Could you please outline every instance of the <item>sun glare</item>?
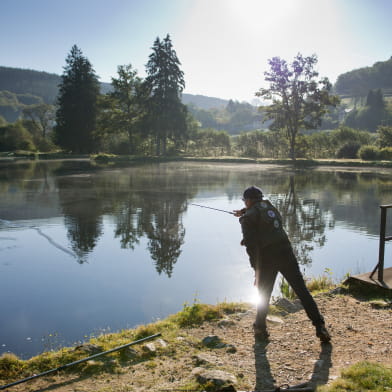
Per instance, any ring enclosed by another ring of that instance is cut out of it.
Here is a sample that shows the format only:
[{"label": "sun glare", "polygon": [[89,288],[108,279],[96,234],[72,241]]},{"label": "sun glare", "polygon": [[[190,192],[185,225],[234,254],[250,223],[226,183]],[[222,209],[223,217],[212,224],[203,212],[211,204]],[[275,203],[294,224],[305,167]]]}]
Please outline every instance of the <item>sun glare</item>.
[{"label": "sun glare", "polygon": [[250,303],[256,306],[261,303],[261,298],[259,293],[256,287],[253,287],[249,297],[249,303]]},{"label": "sun glare", "polygon": [[235,19],[238,23],[238,27],[248,31],[250,33],[267,33],[272,26],[276,25],[278,19],[280,24],[281,24],[285,16],[289,15],[295,2],[290,0],[277,0],[273,1],[261,0],[245,0],[241,1],[233,0],[229,0],[228,4],[230,11]]}]

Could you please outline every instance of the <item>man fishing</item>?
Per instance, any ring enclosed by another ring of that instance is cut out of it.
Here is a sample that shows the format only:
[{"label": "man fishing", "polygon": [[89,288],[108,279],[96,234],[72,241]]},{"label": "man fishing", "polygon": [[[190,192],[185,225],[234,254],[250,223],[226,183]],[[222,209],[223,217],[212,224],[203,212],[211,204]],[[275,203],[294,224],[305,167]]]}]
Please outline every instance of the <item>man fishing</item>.
[{"label": "man fishing", "polygon": [[258,187],[252,186],[244,190],[243,197],[245,208],[233,211],[234,215],[238,217],[241,225],[243,237],[241,244],[246,247],[250,262],[255,271],[255,283],[258,289],[261,299],[257,309],[256,319],[253,326],[256,339],[267,340],[269,336],[267,329],[266,320],[270,298],[278,272],[280,272],[294,290],[301,302],[306,312],[316,329],[316,335],[322,343],[329,342],[331,338],[325,326],[324,319],[306,286],[288,237],[282,225],[282,218],[277,209],[267,200],[263,199],[263,193]]}]

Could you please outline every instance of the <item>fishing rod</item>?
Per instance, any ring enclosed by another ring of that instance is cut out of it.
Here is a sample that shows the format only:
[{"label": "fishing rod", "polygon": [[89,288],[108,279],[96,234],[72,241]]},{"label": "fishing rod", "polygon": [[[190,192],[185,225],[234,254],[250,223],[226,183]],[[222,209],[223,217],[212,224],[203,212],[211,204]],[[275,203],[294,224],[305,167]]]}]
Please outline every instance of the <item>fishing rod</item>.
[{"label": "fishing rod", "polygon": [[112,353],[136,344],[161,336],[161,332],[156,334],[152,335],[132,342],[112,349],[99,353],[93,355],[80,360],[75,361],[47,371],[32,376],[12,383],[6,385],[0,386],[0,390],[1,390],[26,382],[30,380],[50,374],[67,368],[74,365],[82,363],[97,357]]},{"label": "fishing rod", "polygon": [[210,209],[218,211],[223,212],[234,215],[234,212],[232,212],[225,210],[214,208],[210,207],[197,204],[193,203],[189,203],[190,205],[194,205],[199,207],[204,208]]}]

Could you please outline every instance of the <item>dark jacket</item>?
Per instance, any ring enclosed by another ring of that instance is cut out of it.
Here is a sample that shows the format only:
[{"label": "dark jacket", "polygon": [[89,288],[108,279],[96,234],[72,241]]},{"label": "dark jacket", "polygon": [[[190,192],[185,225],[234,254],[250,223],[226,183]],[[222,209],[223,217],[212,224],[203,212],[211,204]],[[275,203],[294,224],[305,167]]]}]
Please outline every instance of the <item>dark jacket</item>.
[{"label": "dark jacket", "polygon": [[249,256],[252,267],[255,268],[257,260],[262,256],[263,251],[266,247],[275,246],[289,246],[290,243],[286,233],[283,228],[281,215],[275,207],[267,200],[261,200],[245,211],[245,213],[239,218],[241,225],[243,237],[243,243],[246,247],[247,252]]}]

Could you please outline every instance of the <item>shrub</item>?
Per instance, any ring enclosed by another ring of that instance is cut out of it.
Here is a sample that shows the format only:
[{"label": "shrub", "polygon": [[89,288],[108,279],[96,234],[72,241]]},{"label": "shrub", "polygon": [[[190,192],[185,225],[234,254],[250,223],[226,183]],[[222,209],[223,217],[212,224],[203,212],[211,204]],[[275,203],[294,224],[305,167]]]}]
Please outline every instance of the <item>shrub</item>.
[{"label": "shrub", "polygon": [[363,145],[358,152],[359,157],[363,160],[375,160],[379,159],[380,151],[377,147],[370,145]]},{"label": "shrub", "polygon": [[385,147],[380,150],[380,159],[383,160],[392,160],[392,147]]},{"label": "shrub", "polygon": [[336,154],[338,159],[339,158],[343,158],[352,159],[357,158],[358,154],[358,152],[361,146],[360,143],[354,141],[350,141],[342,145],[339,149]]},{"label": "shrub", "polygon": [[0,128],[0,151],[12,151],[17,150],[34,151],[35,147],[32,136],[20,123],[15,123],[13,124],[9,124],[5,126]]}]

